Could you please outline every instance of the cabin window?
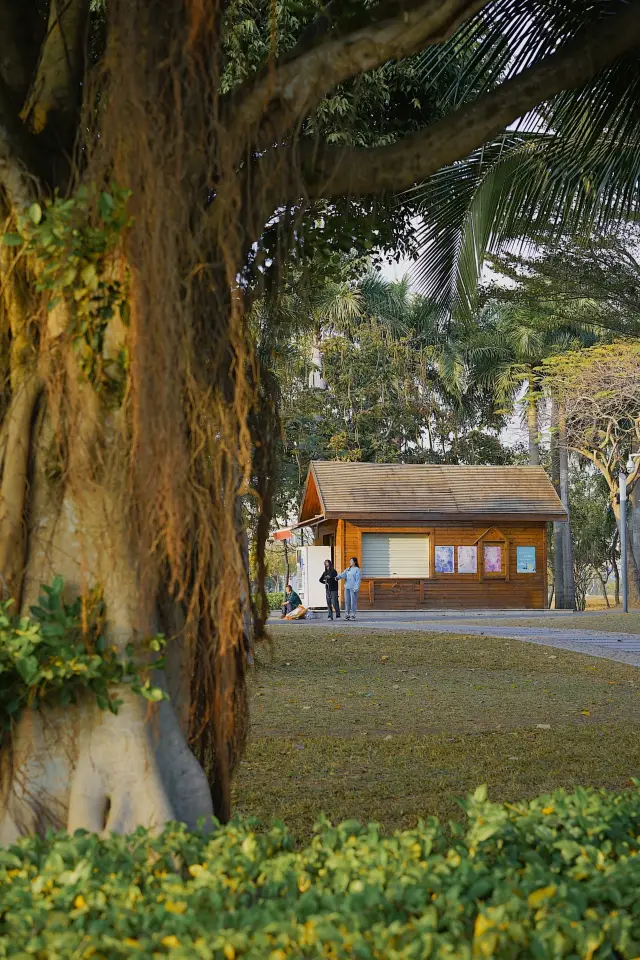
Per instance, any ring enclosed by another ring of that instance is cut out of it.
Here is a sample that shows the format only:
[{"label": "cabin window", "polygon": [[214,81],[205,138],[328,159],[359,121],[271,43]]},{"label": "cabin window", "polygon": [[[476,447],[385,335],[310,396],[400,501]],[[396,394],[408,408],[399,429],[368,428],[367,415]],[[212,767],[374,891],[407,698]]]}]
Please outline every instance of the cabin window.
[{"label": "cabin window", "polygon": [[429,576],[429,537],[421,534],[371,533],[362,533],[362,572],[365,577],[408,578],[424,578]]}]

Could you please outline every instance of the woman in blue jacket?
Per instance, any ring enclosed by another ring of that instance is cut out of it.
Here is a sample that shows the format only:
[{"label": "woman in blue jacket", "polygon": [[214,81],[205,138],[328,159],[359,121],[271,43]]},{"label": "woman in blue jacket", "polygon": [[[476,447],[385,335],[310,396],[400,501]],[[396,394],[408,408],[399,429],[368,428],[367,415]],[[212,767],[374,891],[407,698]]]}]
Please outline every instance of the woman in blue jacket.
[{"label": "woman in blue jacket", "polygon": [[356,557],[352,557],[348,568],[338,575],[337,579],[343,579],[346,581],[345,586],[345,592],[346,620],[356,621],[357,598],[361,580],[361,571]]}]

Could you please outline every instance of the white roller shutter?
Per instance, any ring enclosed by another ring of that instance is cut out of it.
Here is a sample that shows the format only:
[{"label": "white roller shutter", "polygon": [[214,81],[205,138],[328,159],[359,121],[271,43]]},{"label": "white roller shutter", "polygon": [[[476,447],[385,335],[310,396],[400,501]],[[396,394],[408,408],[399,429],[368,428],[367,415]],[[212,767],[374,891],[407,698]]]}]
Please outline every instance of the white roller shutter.
[{"label": "white roller shutter", "polygon": [[364,533],[362,537],[362,571],[364,576],[377,577],[397,577],[402,578],[425,577],[429,574],[429,537],[417,534],[390,534]]}]

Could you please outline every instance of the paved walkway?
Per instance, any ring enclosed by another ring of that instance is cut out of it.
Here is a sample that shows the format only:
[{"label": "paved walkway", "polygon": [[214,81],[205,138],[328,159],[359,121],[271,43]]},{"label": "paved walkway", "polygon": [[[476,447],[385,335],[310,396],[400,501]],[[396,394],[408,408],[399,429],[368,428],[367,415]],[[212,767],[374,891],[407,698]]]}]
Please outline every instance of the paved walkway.
[{"label": "paved walkway", "polygon": [[[345,628],[361,628],[392,631],[397,630],[502,637],[554,647],[621,662],[640,667],[640,635],[589,630],[564,629],[561,625],[562,617],[569,615],[569,611],[510,611],[506,612],[480,611],[462,614],[451,611],[430,611],[425,613],[410,612],[406,613],[382,612],[359,614],[356,623],[344,623]],[[520,617],[540,619],[540,627],[499,626],[495,624],[502,619],[512,620]],[[329,621],[323,613],[319,612],[313,621],[304,621],[305,627],[315,627],[319,629],[333,629],[336,625],[335,621]],[[294,622],[286,622],[286,626],[294,628],[298,625]]]}]

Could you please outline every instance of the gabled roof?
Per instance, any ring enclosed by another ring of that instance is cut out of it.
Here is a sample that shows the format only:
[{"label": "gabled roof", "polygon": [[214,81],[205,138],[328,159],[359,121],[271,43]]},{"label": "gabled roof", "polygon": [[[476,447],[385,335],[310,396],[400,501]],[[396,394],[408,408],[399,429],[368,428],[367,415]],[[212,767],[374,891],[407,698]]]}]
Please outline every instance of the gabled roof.
[{"label": "gabled roof", "polygon": [[472,466],[413,464],[379,464],[330,461],[313,461],[310,466],[302,500],[299,522],[303,524],[312,520],[348,518],[367,520],[436,520],[476,518],[492,518],[496,520],[567,520],[566,512],[543,468],[526,466]]}]

